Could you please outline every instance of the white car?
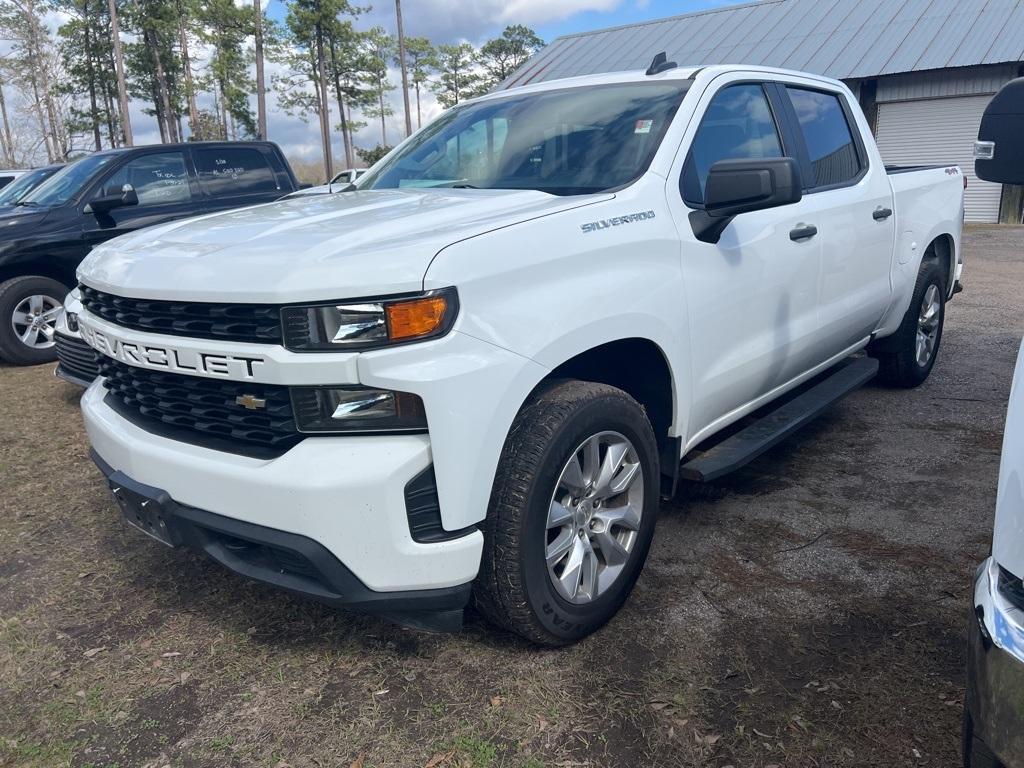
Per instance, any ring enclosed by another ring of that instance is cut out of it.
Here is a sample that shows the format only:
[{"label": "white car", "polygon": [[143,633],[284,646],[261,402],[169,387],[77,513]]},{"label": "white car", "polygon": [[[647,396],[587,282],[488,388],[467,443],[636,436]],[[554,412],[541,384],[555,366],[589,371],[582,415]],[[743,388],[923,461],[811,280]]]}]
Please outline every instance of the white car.
[{"label": "white car", "polygon": [[968,625],[968,684],[965,708],[964,751],[966,768],[1021,768],[1024,764],[1024,658],[1024,488],[1024,350],[1022,346],[1018,359],[1007,415],[999,480],[992,554],[977,571],[974,592],[974,618]]},{"label": "white car", "polygon": [[[964,712],[963,751],[964,768],[1024,768],[1024,404],[1024,346],[1019,351],[1007,413],[998,486],[992,554],[977,570],[974,587],[973,611],[968,626],[968,681]],[[1008,82],[990,102],[981,121],[975,152],[977,176],[985,181],[1010,184],[1024,184],[1024,148],[1019,140],[1024,127],[1024,77]]]},{"label": "white car", "polygon": [[[540,644],[565,644],[596,630],[623,605],[644,564],[663,493],[672,493],[677,479],[710,480],[750,460],[877,372],[894,386],[917,386],[932,370],[941,340],[945,302],[960,288],[963,183],[956,166],[887,172],[854,95],[839,81],[794,72],[740,66],[674,67],[660,60],[649,71],[597,75],[524,87],[460,104],[399,146],[350,192],[273,204],[157,227],[98,246],[79,268],[82,337],[100,353],[101,378],[82,397],[83,414],[94,454],[128,520],[163,543],[196,547],[239,573],[326,601],[433,627],[457,627],[470,596],[489,619]],[[741,431],[724,429],[774,402],[770,415]]]}]

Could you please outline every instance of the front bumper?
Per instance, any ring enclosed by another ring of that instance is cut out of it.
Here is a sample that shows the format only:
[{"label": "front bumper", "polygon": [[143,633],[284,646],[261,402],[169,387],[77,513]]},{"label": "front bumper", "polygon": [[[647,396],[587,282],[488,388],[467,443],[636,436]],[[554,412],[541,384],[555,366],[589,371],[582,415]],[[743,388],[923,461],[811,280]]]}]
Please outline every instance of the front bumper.
[{"label": "front bumper", "polygon": [[309,437],[276,459],[264,460],[213,450],[152,434],[122,417],[104,401],[106,391],[99,379],[82,396],[82,410],[91,445],[104,464],[137,483],[164,491],[175,504],[264,529],[310,539],[331,555],[366,589],[376,593],[415,592],[466,586],[477,576],[484,538],[478,530],[450,540],[431,543],[416,542],[410,532],[404,487],[432,464],[431,446],[427,435],[361,436]]},{"label": "front bumper", "polygon": [[1024,611],[1007,600],[1000,592],[998,586],[999,567],[991,557],[979,568],[975,583],[974,608],[969,624],[968,639],[968,670],[967,705],[969,728],[968,737],[981,740],[1007,768],[1024,768]]}]

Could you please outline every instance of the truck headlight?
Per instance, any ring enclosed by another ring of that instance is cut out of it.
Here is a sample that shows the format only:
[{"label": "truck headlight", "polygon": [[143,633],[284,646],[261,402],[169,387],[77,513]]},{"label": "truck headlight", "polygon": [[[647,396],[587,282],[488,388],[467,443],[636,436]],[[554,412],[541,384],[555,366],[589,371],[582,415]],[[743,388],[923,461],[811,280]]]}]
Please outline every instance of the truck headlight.
[{"label": "truck headlight", "polygon": [[342,303],[282,308],[282,319],[285,346],[294,351],[343,351],[369,349],[439,337],[447,333],[454,323],[458,310],[457,293],[453,287],[410,297],[406,296],[363,302]]},{"label": "truck headlight", "polygon": [[415,394],[354,386],[348,387],[295,387],[291,389],[294,416],[298,430],[303,433],[343,433],[360,432],[423,431],[428,427],[422,400]]}]

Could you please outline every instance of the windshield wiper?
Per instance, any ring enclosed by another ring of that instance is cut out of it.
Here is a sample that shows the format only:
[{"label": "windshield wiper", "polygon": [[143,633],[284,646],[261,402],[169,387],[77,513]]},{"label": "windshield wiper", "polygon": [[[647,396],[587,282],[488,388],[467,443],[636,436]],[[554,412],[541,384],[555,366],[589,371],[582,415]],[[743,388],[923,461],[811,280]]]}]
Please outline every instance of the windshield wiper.
[{"label": "windshield wiper", "polygon": [[459,182],[461,183],[452,184],[449,188],[456,189],[480,189],[482,188],[467,182]]},{"label": "windshield wiper", "polygon": [[35,201],[27,200],[21,200],[14,204],[17,206],[33,206],[38,207],[39,203]]}]

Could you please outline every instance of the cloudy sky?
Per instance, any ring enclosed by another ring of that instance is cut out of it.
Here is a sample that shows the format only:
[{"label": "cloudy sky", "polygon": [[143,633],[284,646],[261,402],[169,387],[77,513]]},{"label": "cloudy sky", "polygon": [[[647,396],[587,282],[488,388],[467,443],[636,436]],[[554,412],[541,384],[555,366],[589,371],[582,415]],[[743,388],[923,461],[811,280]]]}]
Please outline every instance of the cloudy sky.
[{"label": "cloudy sky", "polygon": [[[436,43],[470,42],[476,45],[499,34],[507,24],[524,24],[535,29],[544,40],[550,41],[561,35],[668,16],[705,8],[730,4],[730,0],[403,0],[405,31],[408,36],[424,36]],[[321,156],[318,131],[315,115],[306,122],[279,109],[272,91],[268,95],[268,131],[270,139],[280,144],[291,159],[316,162]],[[133,101],[131,112],[136,144],[156,143],[160,140],[155,120],[142,112],[144,104]],[[393,0],[377,0],[371,11],[360,18],[357,24],[361,29],[379,24],[394,34],[395,25]],[[389,93],[395,114],[387,121],[388,142],[393,143],[404,135],[404,120],[400,88]],[[372,147],[381,142],[381,124],[376,119],[356,135],[357,146]],[[270,17],[283,20],[286,5],[281,0],[263,0]],[[440,109],[431,95],[425,92],[423,103],[424,122],[438,114]],[[336,137],[334,151],[336,168],[344,161],[340,137]],[[392,84],[401,83],[396,70],[391,77]],[[273,67],[268,65],[268,86]],[[332,113],[332,122],[337,122],[337,115]]]}]

